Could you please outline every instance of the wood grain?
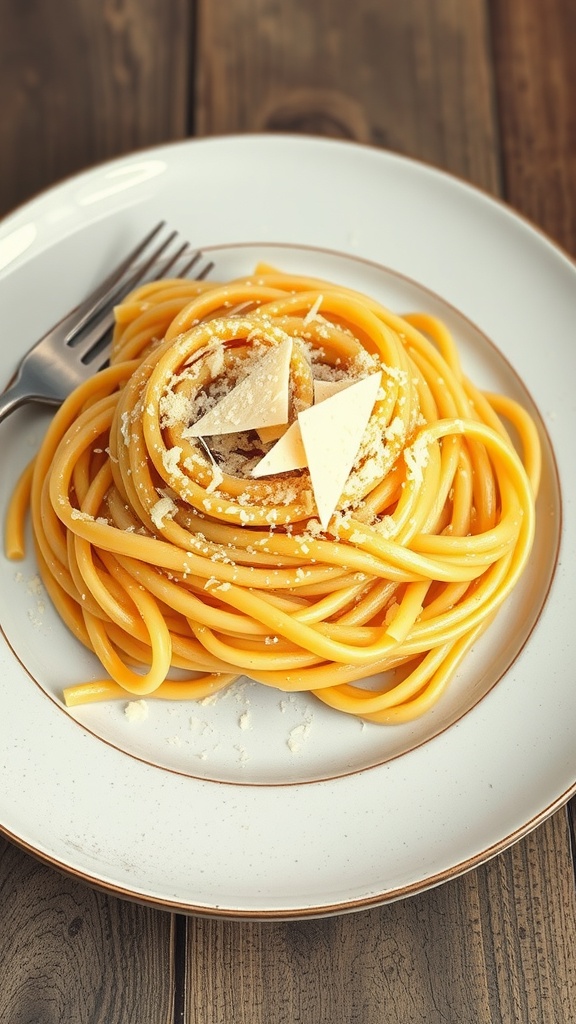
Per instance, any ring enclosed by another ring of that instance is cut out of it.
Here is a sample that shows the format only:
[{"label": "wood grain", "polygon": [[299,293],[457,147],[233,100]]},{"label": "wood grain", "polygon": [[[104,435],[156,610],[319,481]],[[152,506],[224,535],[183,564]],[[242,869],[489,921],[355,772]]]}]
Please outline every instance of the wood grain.
[{"label": "wood grain", "polygon": [[576,1019],[576,904],[573,872],[570,857],[570,839],[566,816],[563,812],[552,817],[532,835],[511,849],[505,857],[496,858],[485,872],[480,872],[480,889],[483,912],[484,955],[488,976],[493,980],[490,990],[491,1020],[506,1022],[560,1022],[568,1024]]},{"label": "wood grain", "polygon": [[76,1024],[145,1024],[153,1019],[154,1024],[167,1024],[173,1020],[174,985],[172,976],[174,923],[171,916],[99,894],[83,884],[49,869],[0,838],[0,1020],[15,1024],[57,1024],[64,1021]]},{"label": "wood grain", "polygon": [[[187,0],[59,0],[58,9],[43,0],[0,0],[0,94],[3,98],[0,120],[0,215],[39,190],[95,162],[187,133],[189,48],[193,11]],[[174,921],[169,916],[104,896],[45,867],[0,838],[0,1020],[15,1024],[50,1024],[68,1020],[77,1024],[139,1024],[172,1022],[175,1011]]]},{"label": "wood grain", "polygon": [[576,34],[576,5],[570,0],[548,0],[544,5],[538,0],[493,0],[492,23],[498,103],[505,171],[504,187],[506,198],[572,254],[576,256],[576,67],[574,49]]},{"label": "wood grain", "polygon": [[191,8],[187,0],[84,0],[59,0],[57,14],[53,4],[28,0],[2,0],[0,43],[0,95],[4,96],[0,121],[0,151],[2,155],[2,182],[0,192],[0,215],[39,190],[83,168],[116,155],[186,134]]},{"label": "wood grain", "polygon": [[[186,134],[192,124],[197,134],[270,130],[329,135],[389,148],[446,169],[506,198],[576,255],[576,81],[572,51],[576,14],[571,0],[356,0],[351,4],[304,0],[59,0],[58,10],[46,0],[0,0],[0,90],[4,99],[0,127],[0,214],[41,188],[96,161]],[[342,918],[276,924],[177,919],[104,896],[45,867],[0,838],[0,1020],[16,1024],[173,1024],[293,1024],[421,1024],[572,1024],[576,1017],[576,913],[574,875],[566,813],[560,812],[512,849],[470,874],[403,902]]]},{"label": "wood grain", "polygon": [[229,0],[225,3],[198,0],[198,57],[195,125],[201,135],[270,130],[322,134],[376,144],[439,165],[492,191],[499,187],[498,150],[493,113],[492,81],[488,57],[488,27],[484,0],[435,0],[405,0],[401,3],[372,0],[336,5],[328,0],[295,0],[281,5],[275,0]]},{"label": "wood grain", "polygon": [[[388,906],[347,917],[291,923],[190,922],[188,1005],[195,1008],[188,1019],[196,1024],[214,1024],[228,1019],[243,1024],[292,1024],[381,1024],[385,1019],[400,1024],[539,1024],[568,1024],[576,1019],[576,905],[570,861],[564,857],[560,874],[557,870],[557,851],[567,844],[565,815],[556,815],[532,836],[479,869],[434,890]],[[558,935],[564,938],[559,950]]]},{"label": "wood grain", "polygon": [[[209,1024],[229,1017],[242,1022],[286,1021],[375,1022],[380,1021],[534,1024],[538,1021],[566,1024],[576,1018],[576,989],[572,963],[575,937],[574,888],[566,815],[562,811],[530,837],[482,868],[431,893],[349,919],[271,925],[192,922],[187,994],[197,1024]],[[501,150],[491,59],[499,15],[486,4],[408,0],[401,5],[366,1],[341,8],[336,22],[332,7],[322,1],[312,6],[301,0],[282,6],[270,0],[246,0],[219,5],[201,0],[199,7],[199,52],[196,124],[199,134],[260,130],[310,132],[381,145],[440,166],[498,195],[505,186],[520,210],[530,197],[521,178],[513,192],[510,164],[516,143],[510,133]],[[530,54],[515,55],[505,50],[514,40],[499,38],[499,98],[508,59],[529,61]],[[517,82],[510,95],[522,111],[522,91]],[[561,899],[546,886],[550,876],[562,889]],[[230,965],[225,973],[210,965],[220,962]],[[566,937],[558,954],[558,935]],[[552,985],[551,970],[560,976]]]},{"label": "wood grain", "polygon": [[[571,0],[550,0],[544,5],[537,0],[493,0],[492,21],[495,75],[504,159],[504,195],[509,202],[543,230],[571,256],[576,258],[576,66],[573,41],[576,37],[576,7]],[[573,832],[576,836],[576,798],[569,806]],[[576,842],[572,848],[576,872]]]}]

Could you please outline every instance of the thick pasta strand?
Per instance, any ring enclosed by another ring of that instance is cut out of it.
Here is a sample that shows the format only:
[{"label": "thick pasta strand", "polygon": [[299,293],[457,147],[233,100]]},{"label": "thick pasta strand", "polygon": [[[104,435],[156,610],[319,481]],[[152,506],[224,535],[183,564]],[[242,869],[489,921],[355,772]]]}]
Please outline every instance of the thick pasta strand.
[{"label": "thick pasta strand", "polygon": [[[425,713],[441,696],[462,659],[517,584],[533,544],[541,456],[537,429],[528,412],[510,398],[481,392],[464,374],[456,343],[443,323],[424,313],[395,314],[371,298],[341,286],[260,265],[252,277],[223,284],[171,280],[140,286],[117,309],[111,366],[78,388],[55,415],[37,456],[14,491],[6,526],[6,551],[11,558],[24,556],[24,517],[29,506],[39,569],[55,607],[77,640],[95,652],[107,677],[70,686],[63,695],[67,705],[137,695],[169,700],[195,700],[220,691],[244,673],[265,686],[310,693],[334,709],[381,723],[403,722]],[[342,492],[326,523],[319,516],[313,471],[306,463],[261,477],[253,470],[274,444],[313,405],[319,381],[345,388],[377,373],[381,381]],[[285,422],[270,437],[256,425],[197,437],[192,426],[288,339],[290,384]]]}]

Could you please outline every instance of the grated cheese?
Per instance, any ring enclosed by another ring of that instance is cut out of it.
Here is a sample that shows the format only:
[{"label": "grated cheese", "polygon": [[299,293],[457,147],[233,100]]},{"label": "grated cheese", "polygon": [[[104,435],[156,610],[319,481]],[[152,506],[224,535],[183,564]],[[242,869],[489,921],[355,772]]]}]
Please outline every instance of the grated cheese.
[{"label": "grated cheese", "polygon": [[270,348],[247,375],[208,412],[187,429],[184,436],[195,437],[234,433],[288,422],[289,399],[290,362],[293,342],[291,338],[285,335],[281,343]]},{"label": "grated cheese", "polygon": [[134,701],[130,701],[124,708],[124,714],[128,721],[133,722],[141,722],[147,719],[149,714],[149,710],[147,702],[143,700],[138,700]]},{"label": "grated cheese", "polygon": [[171,497],[165,495],[158,500],[150,510],[150,516],[155,527],[160,530],[163,526],[166,519],[173,519],[178,510],[177,506]]}]

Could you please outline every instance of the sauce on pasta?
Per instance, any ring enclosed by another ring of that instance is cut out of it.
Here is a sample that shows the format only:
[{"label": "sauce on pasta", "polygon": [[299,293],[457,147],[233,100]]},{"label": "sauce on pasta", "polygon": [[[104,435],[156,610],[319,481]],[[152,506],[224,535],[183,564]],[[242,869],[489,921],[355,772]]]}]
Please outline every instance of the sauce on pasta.
[{"label": "sauce on pasta", "polygon": [[[216,693],[241,675],[283,691],[308,691],[334,709],[380,723],[404,722],[424,713],[438,700],[463,657],[513,589],[525,567],[533,541],[540,460],[538,434],[530,415],[512,399],[479,391],[464,374],[454,340],[441,322],[425,314],[396,315],[369,297],[330,282],[289,274],[261,265],[250,278],[219,284],[173,279],[140,286],[117,309],[111,365],[74,391],[55,415],[37,455],[14,491],[6,528],[6,550],[11,559],[23,556],[25,515],[29,509],[39,570],[49,595],[68,629],[99,658],[103,677],[65,689],[66,705],[131,696],[194,700]],[[281,472],[258,476],[258,467],[293,424],[305,421],[317,393],[333,394],[380,374],[354,458],[327,521],[320,522],[312,456]],[[289,391],[285,423],[214,433],[195,435],[193,425],[259,369],[263,359],[289,338]]]}]

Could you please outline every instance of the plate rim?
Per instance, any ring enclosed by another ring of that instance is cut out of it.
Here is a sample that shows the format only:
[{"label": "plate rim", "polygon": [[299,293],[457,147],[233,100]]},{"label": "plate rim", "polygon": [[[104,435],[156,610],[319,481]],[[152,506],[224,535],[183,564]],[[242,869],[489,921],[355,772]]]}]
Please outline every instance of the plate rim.
[{"label": "plate rim", "polygon": [[[168,904],[165,899],[124,890],[118,885],[53,860],[49,855],[28,846],[27,842],[14,835],[0,822],[0,832],[16,844],[52,866],[60,868],[110,893],[151,905],[177,909],[196,914],[215,916],[281,919],[327,915],[379,905],[422,891],[463,873],[490,859],[530,832],[566,803],[576,791],[576,777],[571,786],[527,822],[474,856],[426,878],[388,893],[363,897],[333,905],[306,906],[290,910],[235,910],[228,908],[206,908],[176,901]],[[193,148],[207,144],[249,143],[256,138],[259,145],[270,137],[259,135],[229,136],[206,139],[187,139],[146,148],[106,161],[73,175],[40,192],[22,204],[0,221],[0,239],[5,225],[37,203],[49,201],[52,194],[79,180],[85,180],[107,168],[122,166],[146,155]],[[557,254],[563,257],[575,271],[576,263],[541,230],[515,211],[502,200],[447,172],[411,158],[363,144],[296,136],[282,136],[283,144],[296,140],[305,146],[327,145],[331,147],[368,150],[378,157],[383,156],[394,164],[409,164],[443,179],[457,183],[465,192],[472,191],[506,211],[513,219],[522,221]],[[563,539],[563,526],[560,531],[560,545]],[[458,310],[461,316],[468,316],[464,311]],[[276,143],[279,137],[271,136]],[[537,397],[534,404],[539,407]]]}]

